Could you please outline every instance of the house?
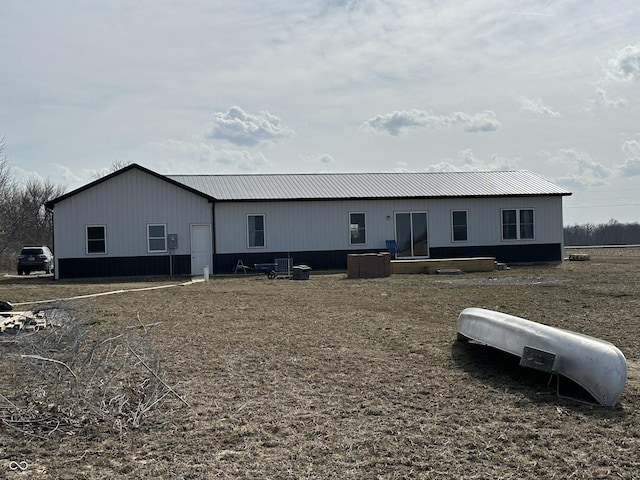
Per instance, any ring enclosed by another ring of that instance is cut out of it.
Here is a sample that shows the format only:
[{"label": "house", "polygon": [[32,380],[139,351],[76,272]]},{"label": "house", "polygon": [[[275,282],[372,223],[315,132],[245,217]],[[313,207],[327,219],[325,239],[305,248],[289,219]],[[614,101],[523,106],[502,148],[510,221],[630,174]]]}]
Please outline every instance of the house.
[{"label": "house", "polygon": [[317,270],[346,268],[348,254],[386,251],[388,239],[396,242],[398,259],[490,256],[504,262],[553,262],[562,260],[563,240],[562,198],[570,192],[528,171],[413,173],[207,175],[162,175],[135,163],[126,167],[48,202],[45,207],[54,213],[55,278],[181,274],[202,274],[205,266],[213,273],[231,273],[240,259],[246,265],[273,262],[275,258],[291,257],[296,264],[306,264]]}]

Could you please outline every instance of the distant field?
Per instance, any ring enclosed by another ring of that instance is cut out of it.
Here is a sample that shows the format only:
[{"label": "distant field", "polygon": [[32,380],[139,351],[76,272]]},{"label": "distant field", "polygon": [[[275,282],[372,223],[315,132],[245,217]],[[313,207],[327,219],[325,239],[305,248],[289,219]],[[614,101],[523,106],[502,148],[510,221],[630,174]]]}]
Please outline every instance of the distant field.
[{"label": "distant field", "polygon": [[[46,278],[0,277],[0,300],[20,303],[123,290],[116,294],[19,306],[43,310],[60,325],[31,335],[0,335],[0,477],[44,479],[111,478],[432,479],[640,478],[640,349],[640,248],[606,249],[582,249],[592,260],[551,266],[515,267],[505,271],[456,275],[397,275],[380,279],[347,279],[345,274],[311,275],[310,281],[269,280],[264,276],[213,277],[211,281],[149,290],[123,291],[177,284],[177,279],[115,280],[106,282],[56,281]],[[456,342],[456,318],[462,309],[472,306],[494,309],[608,340],[622,350],[628,361],[628,381],[619,406],[606,408],[558,395],[545,375],[520,368],[511,358],[479,345]]]}]

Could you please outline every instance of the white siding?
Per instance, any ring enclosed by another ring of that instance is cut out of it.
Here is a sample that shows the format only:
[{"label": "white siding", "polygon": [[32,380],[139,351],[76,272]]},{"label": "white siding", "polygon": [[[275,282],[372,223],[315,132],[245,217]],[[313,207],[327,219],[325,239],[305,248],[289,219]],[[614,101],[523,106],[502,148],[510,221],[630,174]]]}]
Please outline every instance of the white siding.
[{"label": "white siding", "polygon": [[[385,241],[394,238],[394,213],[402,211],[428,211],[430,247],[482,245],[503,245],[515,243],[501,240],[501,208],[533,208],[535,217],[535,239],[523,243],[562,243],[562,196],[549,196],[545,197],[515,197],[438,199],[374,200],[302,201],[276,202],[229,202],[217,203],[215,208],[216,224],[216,254],[270,251],[313,251],[332,250],[385,249]],[[266,234],[266,247],[262,249],[247,249],[247,214],[265,214]],[[366,212],[367,245],[350,245],[348,233],[349,212]],[[452,242],[451,225],[451,210],[468,210],[469,242]]]},{"label": "white siding", "polygon": [[86,257],[85,229],[87,225],[106,225],[107,243],[107,256],[112,257],[149,255],[147,251],[147,223],[167,224],[167,233],[178,233],[178,248],[174,254],[190,254],[190,224],[197,223],[212,224],[212,205],[204,198],[137,169],[132,169],[76,194],[55,205],[54,218],[55,250],[56,259]]},{"label": "white siding", "polygon": [[[562,197],[554,197],[512,197],[442,200],[432,201],[429,218],[429,238],[431,247],[475,245],[505,245],[517,243],[513,241],[503,241],[501,230],[501,209],[534,209],[534,239],[520,242],[530,244],[562,243],[563,239],[562,208]],[[452,242],[451,227],[451,210],[468,210],[468,242]]]}]

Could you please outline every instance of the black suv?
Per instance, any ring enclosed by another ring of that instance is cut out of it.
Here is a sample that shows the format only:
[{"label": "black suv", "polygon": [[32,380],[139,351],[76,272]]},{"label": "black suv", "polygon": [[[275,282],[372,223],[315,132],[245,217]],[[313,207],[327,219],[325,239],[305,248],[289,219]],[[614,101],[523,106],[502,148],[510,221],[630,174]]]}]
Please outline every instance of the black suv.
[{"label": "black suv", "polygon": [[45,246],[41,246],[37,247],[24,247],[18,257],[17,266],[17,271],[19,275],[28,274],[33,271],[44,271],[48,274],[53,271],[53,256],[49,248]]}]

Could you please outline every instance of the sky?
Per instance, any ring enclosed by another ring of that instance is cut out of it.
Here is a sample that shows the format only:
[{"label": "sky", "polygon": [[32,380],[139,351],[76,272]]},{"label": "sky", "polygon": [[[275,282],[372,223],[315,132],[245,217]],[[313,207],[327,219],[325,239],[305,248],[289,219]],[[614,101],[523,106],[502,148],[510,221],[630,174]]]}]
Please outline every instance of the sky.
[{"label": "sky", "polygon": [[365,172],[417,172],[528,169],[573,192],[563,200],[564,225],[640,221],[640,3],[636,0],[490,0],[451,1],[437,0],[108,0],[2,0],[0,7],[0,133],[11,170],[21,181],[36,177],[73,190],[120,165],[137,163],[162,174],[215,174]]}]

